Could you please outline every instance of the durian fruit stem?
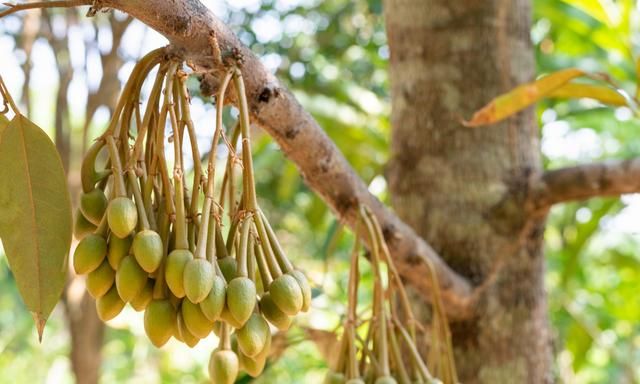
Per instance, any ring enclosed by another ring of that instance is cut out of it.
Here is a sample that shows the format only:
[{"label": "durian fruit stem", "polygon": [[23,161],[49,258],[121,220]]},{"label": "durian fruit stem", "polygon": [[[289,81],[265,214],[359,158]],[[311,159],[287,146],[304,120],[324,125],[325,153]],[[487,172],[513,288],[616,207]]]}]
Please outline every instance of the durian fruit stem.
[{"label": "durian fruit stem", "polygon": [[153,299],[164,299],[166,296],[166,292],[165,269],[169,246],[170,226],[170,221],[169,216],[165,214],[160,216],[158,226],[159,233],[163,242],[163,254],[162,261],[159,267],[154,287],[153,294]]},{"label": "durian fruit stem", "polygon": [[293,271],[293,266],[288,259],[277,238],[275,233],[267,219],[261,209],[258,209],[259,215],[260,215],[265,227],[267,235],[275,256],[281,269],[286,273]]},{"label": "durian fruit stem", "polygon": [[239,103],[239,118],[242,136],[242,149],[243,175],[247,189],[245,192],[245,208],[250,211],[255,211],[258,207],[255,189],[255,185],[253,163],[251,153],[250,128],[250,122],[248,105],[244,83],[241,71],[236,67],[233,74],[234,83]]},{"label": "durian fruit stem", "polygon": [[220,349],[229,350],[231,349],[230,332],[229,326],[226,322],[222,322],[221,332],[220,339]]},{"label": "durian fruit stem", "polygon": [[410,336],[399,321],[396,319],[394,319],[394,323],[400,334],[404,340],[414,360],[418,366],[420,370],[421,375],[425,378],[429,380],[433,379],[433,377],[429,371],[426,365],[422,359],[415,345],[412,341]]},{"label": "durian fruit stem", "polygon": [[346,367],[348,352],[348,339],[343,331],[343,336],[340,342],[339,351],[335,365],[333,369],[335,373],[344,373]]},{"label": "durian fruit stem", "polygon": [[211,263],[217,266],[216,259],[217,259],[216,254],[216,248],[215,246],[216,242],[215,217],[213,211],[209,216],[207,232],[206,249],[206,259]]},{"label": "durian fruit stem", "polygon": [[252,220],[251,216],[246,216],[242,222],[241,231],[240,246],[237,258],[237,273],[239,277],[248,277],[248,272],[247,264],[249,249],[248,251],[249,243],[249,237]]},{"label": "durian fruit stem", "polygon": [[218,143],[222,128],[222,112],[224,105],[224,98],[231,76],[229,72],[224,79],[217,97],[216,116],[216,124],[210,152],[207,170],[207,181],[204,205],[202,213],[202,221],[198,238],[198,243],[195,254],[195,258],[206,258],[207,230],[214,198],[215,163]]},{"label": "durian fruit stem", "polygon": [[362,205],[360,208],[360,217],[364,222],[369,236],[371,247],[371,262],[374,274],[374,311],[373,322],[377,325],[375,338],[378,349],[378,358],[380,365],[378,373],[379,376],[390,376],[387,331],[387,327],[386,310],[384,304],[384,291],[382,285],[382,277],[380,271],[380,264],[379,248],[374,229],[370,219],[366,214],[365,209]]},{"label": "durian fruit stem", "polygon": [[216,219],[214,223],[215,227],[215,239],[216,257],[219,259],[226,257],[228,254],[224,241],[221,228],[220,226],[220,222]]},{"label": "durian fruit stem", "polygon": [[[132,103],[137,103],[140,88],[142,83],[152,68],[161,62],[162,57],[164,53],[164,49],[158,49],[151,52],[141,59],[135,66],[131,74],[119,99],[108,127],[104,134],[99,138],[106,141],[114,179],[114,186],[117,198],[127,196],[127,192],[121,160],[121,154],[117,147],[116,140],[120,141],[122,145],[122,155],[125,159],[128,154],[128,150],[126,144],[128,140],[130,120],[134,108]],[[120,138],[120,129],[125,125],[124,137]]]},{"label": "durian fruit stem", "polygon": [[263,221],[261,215],[258,214],[254,216],[254,220],[262,249],[266,257],[266,260],[270,270],[272,277],[275,279],[282,275],[282,271],[272,249],[266,229]]},{"label": "durian fruit stem", "polygon": [[132,187],[135,204],[138,212],[138,216],[141,222],[142,228],[144,231],[150,228],[149,221],[146,212],[144,202],[142,197],[138,180],[133,169],[129,169],[127,172],[129,183]]},{"label": "durian fruit stem", "polygon": [[235,215],[231,220],[229,231],[227,235],[226,243],[225,247],[227,255],[231,255],[233,252],[233,248],[238,231],[238,226],[241,220],[241,215]]},{"label": "durian fruit stem", "polygon": [[156,153],[155,158],[157,162],[157,166],[162,185],[163,193],[165,197],[165,205],[168,216],[173,220],[176,213],[176,209],[173,198],[174,196],[169,176],[168,168],[164,154],[165,149],[164,142],[165,137],[164,132],[168,108],[165,104],[161,109],[160,115],[156,123]]},{"label": "durian fruit stem", "polygon": [[251,232],[248,240],[247,251],[247,258],[246,262],[247,268],[247,276],[253,281],[255,281],[256,274],[255,249],[255,236]]},{"label": "durian fruit stem", "polygon": [[112,167],[112,173],[114,181],[114,187],[117,197],[122,197],[126,196],[126,189],[123,177],[122,164],[121,166],[120,158],[116,144],[113,136],[109,135],[106,138],[107,147]]},{"label": "durian fruit stem", "polygon": [[263,287],[266,290],[272,282],[273,280],[269,270],[268,265],[265,259],[262,249],[257,242],[254,245],[254,253],[259,273],[262,281]]},{"label": "durian fruit stem", "polygon": [[401,304],[407,318],[407,323],[409,327],[409,331],[413,341],[416,342],[416,326],[417,322],[414,315],[405,289],[403,285],[399,274],[391,257],[385,240],[384,240],[381,228],[377,220],[369,208],[365,207],[365,213],[373,225],[376,241],[381,252],[384,257],[384,261],[387,265],[390,273],[390,283],[393,283],[397,289],[399,294]]},{"label": "durian fruit stem", "polygon": [[234,165],[236,156],[236,149],[235,145],[237,142],[240,135],[240,125],[238,121],[233,128],[231,141],[228,141],[224,133],[223,136],[227,145],[228,153],[227,161],[225,167],[225,171],[222,182],[221,187],[219,201],[220,206],[224,207],[226,198],[228,198],[228,211],[229,217],[233,218],[235,214],[235,175]]},{"label": "durian fruit stem", "polygon": [[138,127],[138,131],[136,139],[134,143],[133,150],[129,166],[133,167],[134,166],[133,162],[139,160],[145,138],[149,129],[152,114],[157,112],[156,108],[157,108],[162,88],[163,82],[167,69],[166,65],[161,65],[153,84],[142,121],[142,122]]},{"label": "durian fruit stem", "polygon": [[[179,64],[178,62],[172,62],[167,73],[165,81],[163,108],[161,123],[165,121],[168,113],[172,130],[172,136],[174,147],[174,163],[173,174],[175,194],[175,221],[174,226],[176,234],[176,249],[189,249],[189,244],[187,234],[187,228],[185,207],[182,160],[182,146],[173,97],[173,91],[176,74]],[[159,153],[159,157],[163,159],[163,153]]]},{"label": "durian fruit stem", "polygon": [[159,48],[150,52],[138,61],[134,67],[130,76],[120,96],[108,127],[101,137],[102,138],[109,136],[119,137],[119,133],[117,130],[121,114],[126,104],[135,94],[134,86],[139,83],[139,79],[144,79],[153,67],[161,61],[165,51],[165,48]]},{"label": "durian fruit stem", "polygon": [[401,353],[396,335],[393,329],[389,329],[388,335],[389,337],[389,342],[391,349],[391,356],[395,367],[399,377],[400,384],[412,384],[410,379]]},{"label": "durian fruit stem", "polygon": [[189,138],[194,166],[193,167],[194,178],[191,197],[190,216],[194,223],[198,215],[198,210],[199,194],[203,179],[202,168],[202,164],[195,129],[191,115],[190,108],[190,99],[187,87],[187,82],[188,76],[182,72],[179,77],[180,85],[179,91],[181,110],[181,120],[186,127]]},{"label": "durian fruit stem", "polygon": [[360,375],[357,362],[355,340],[355,324],[357,320],[357,297],[359,274],[359,263],[358,259],[359,239],[356,237],[353,250],[352,249],[348,285],[348,299],[347,318],[345,322],[345,331],[343,337],[348,339],[349,346],[348,353],[349,354],[348,359],[349,363],[347,373],[347,378],[349,379],[358,378]]}]

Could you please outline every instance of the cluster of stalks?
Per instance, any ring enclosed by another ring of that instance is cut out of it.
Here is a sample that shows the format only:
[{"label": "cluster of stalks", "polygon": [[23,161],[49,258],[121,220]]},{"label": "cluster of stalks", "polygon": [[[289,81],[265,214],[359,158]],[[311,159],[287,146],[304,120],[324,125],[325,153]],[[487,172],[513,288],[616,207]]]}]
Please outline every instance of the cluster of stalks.
[{"label": "cluster of stalks", "polygon": [[441,383],[454,384],[458,383],[452,352],[449,329],[442,307],[434,270],[430,264],[431,277],[434,289],[432,320],[429,329],[429,353],[425,362],[417,348],[418,332],[427,332],[415,319],[408,298],[383,237],[380,226],[375,217],[367,207],[361,207],[358,226],[364,226],[368,235],[369,253],[374,278],[373,289],[373,300],[370,311],[359,317],[357,310],[357,302],[360,277],[359,264],[361,239],[357,237],[352,253],[348,289],[348,307],[340,343],[340,352],[325,379],[325,384],[362,384],[366,383],[385,384]]},{"label": "cluster of stalks", "polygon": [[[155,346],[161,347],[172,337],[192,347],[212,332],[219,336],[220,346],[211,355],[209,369],[212,383],[234,383],[240,369],[255,377],[262,372],[270,349],[271,331],[269,324],[280,330],[287,330],[297,312],[309,310],[312,292],[305,276],[291,264],[257,201],[251,152],[249,115],[242,75],[238,65],[232,64],[221,79],[216,97],[215,130],[205,173],[191,116],[186,74],[182,61],[159,49],[151,52],[138,62],[125,86],[108,127],[87,152],[82,165],[82,193],[75,225],[76,236],[81,239],[75,251],[73,263],[76,273],[86,275],[87,289],[96,300],[97,313],[104,322],[118,315],[128,302],[136,311],[144,311],[144,325],[147,336]],[[227,88],[234,87],[240,116],[228,141],[223,128],[223,113]],[[222,137],[229,150],[224,176],[216,192],[215,173],[216,150]],[[183,148],[189,142],[194,163],[192,184],[188,185],[185,177]],[[140,101],[142,85],[155,67],[158,71],[143,112]],[[165,147],[173,144],[173,170],[169,170]],[[231,219],[224,236],[222,221],[225,209]],[[241,138],[240,152],[234,147]],[[236,168],[242,168],[241,182]],[[165,127],[170,127],[170,134],[166,136]]]}]

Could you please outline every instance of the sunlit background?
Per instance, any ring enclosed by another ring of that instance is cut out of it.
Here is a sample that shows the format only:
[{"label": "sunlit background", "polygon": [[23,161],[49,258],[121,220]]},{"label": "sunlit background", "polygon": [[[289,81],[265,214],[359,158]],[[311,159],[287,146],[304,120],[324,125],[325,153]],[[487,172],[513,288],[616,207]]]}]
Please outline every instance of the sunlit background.
[{"label": "sunlit background", "polygon": [[[388,155],[389,117],[388,54],[380,0],[357,0],[237,1],[203,1],[291,88],[307,110],[315,116],[375,194],[388,203],[383,171]],[[550,215],[546,235],[548,301],[554,339],[554,374],[561,383],[640,383],[640,195],[631,195],[618,199],[600,199],[555,207]],[[126,80],[136,60],[149,50],[166,44],[165,38],[120,14],[103,14],[87,19],[81,12],[58,10],[43,12],[27,12],[0,20],[0,74],[24,110],[68,152],[70,184],[78,195],[78,168],[84,147],[105,128],[119,86]],[[322,351],[334,339],[317,330],[331,331],[340,323],[346,299],[347,257],[352,237],[341,228],[322,202],[305,187],[293,164],[286,160],[270,138],[259,134],[254,147],[259,197],[294,263],[306,271],[314,284],[313,310],[297,319],[295,328],[279,339],[281,347],[258,383],[319,383],[327,368]],[[640,56],[640,13],[634,0],[535,0],[531,40],[535,43],[538,74],[572,66],[609,73],[630,93],[634,93],[637,76],[634,60]],[[538,107],[545,167],[552,168],[596,159],[629,157],[640,153],[640,129],[629,108],[607,109],[589,100],[542,102]],[[0,382],[31,383],[63,383],[74,382],[69,358],[70,342],[64,306],[59,304],[46,327],[44,342],[39,345],[30,315],[22,303],[4,257],[0,251]],[[206,381],[206,362],[217,341],[213,335],[192,349],[173,341],[160,351],[145,339],[141,315],[128,308],[108,325],[103,345],[102,383],[198,383]],[[193,99],[192,112],[203,151],[209,150],[214,110],[210,100]],[[83,291],[83,282],[77,279],[69,291],[71,296]],[[191,89],[197,95],[197,84],[194,80]]]}]

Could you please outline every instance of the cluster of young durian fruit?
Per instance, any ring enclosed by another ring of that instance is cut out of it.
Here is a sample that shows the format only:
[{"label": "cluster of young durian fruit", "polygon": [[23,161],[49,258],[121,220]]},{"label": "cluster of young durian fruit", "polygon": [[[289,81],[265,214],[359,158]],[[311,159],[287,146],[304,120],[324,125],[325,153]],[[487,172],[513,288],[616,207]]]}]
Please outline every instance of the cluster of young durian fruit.
[{"label": "cluster of young durian fruit", "polygon": [[[432,266],[428,263],[431,274],[424,277],[430,279],[433,287],[433,310],[431,323],[428,330],[416,321],[405,289],[391,258],[379,224],[372,212],[362,205],[356,232],[357,239],[352,253],[348,287],[348,308],[342,328],[339,351],[325,379],[325,384],[457,384],[458,380],[454,363],[449,330],[442,306],[435,273]],[[364,242],[369,244],[368,258],[372,266],[373,278],[373,296],[371,305],[359,313],[358,302],[358,294],[361,278],[359,270],[360,246]],[[429,352],[425,362],[417,346],[418,336],[423,341],[429,339]],[[357,229],[362,229],[363,236]]]},{"label": "cluster of young durian fruit", "polygon": [[[186,74],[182,61],[159,49],[149,53],[136,64],[122,92],[108,127],[86,153],[81,169],[82,193],[75,224],[75,234],[80,239],[73,256],[73,266],[77,274],[86,275],[86,288],[95,299],[98,315],[104,322],[116,317],[128,302],[135,311],[144,311],[144,330],[154,346],[161,347],[172,337],[192,347],[212,332],[219,336],[220,344],[211,354],[209,365],[210,381],[221,384],[234,383],[240,369],[255,377],[263,371],[270,350],[271,336],[270,324],[279,330],[288,330],[295,315],[308,310],[311,302],[311,290],[305,275],[294,267],[285,254],[271,225],[258,205],[254,183],[248,108],[241,70],[237,65],[230,65],[221,77],[216,97],[215,130],[205,173],[191,116]],[[225,135],[222,122],[225,97],[232,85],[239,113],[230,141]],[[227,164],[219,186],[215,182],[216,153],[221,137],[228,148]],[[188,189],[185,176],[183,148],[189,143],[193,164],[193,181]],[[143,112],[141,105],[141,88],[154,68],[157,72]],[[173,166],[170,174],[165,146],[173,145]],[[230,218],[227,234],[223,236],[222,219],[226,213]],[[235,150],[240,137],[241,147]]]}]

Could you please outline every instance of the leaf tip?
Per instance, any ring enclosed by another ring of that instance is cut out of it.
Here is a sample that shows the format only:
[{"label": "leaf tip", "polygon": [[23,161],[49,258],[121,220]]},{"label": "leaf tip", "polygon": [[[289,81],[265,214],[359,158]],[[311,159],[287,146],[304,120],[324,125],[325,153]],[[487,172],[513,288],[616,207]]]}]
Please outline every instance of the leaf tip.
[{"label": "leaf tip", "polygon": [[42,342],[43,334],[47,319],[43,317],[41,313],[39,312],[32,312],[32,316],[34,320],[37,329],[38,335],[38,339],[40,343]]}]

